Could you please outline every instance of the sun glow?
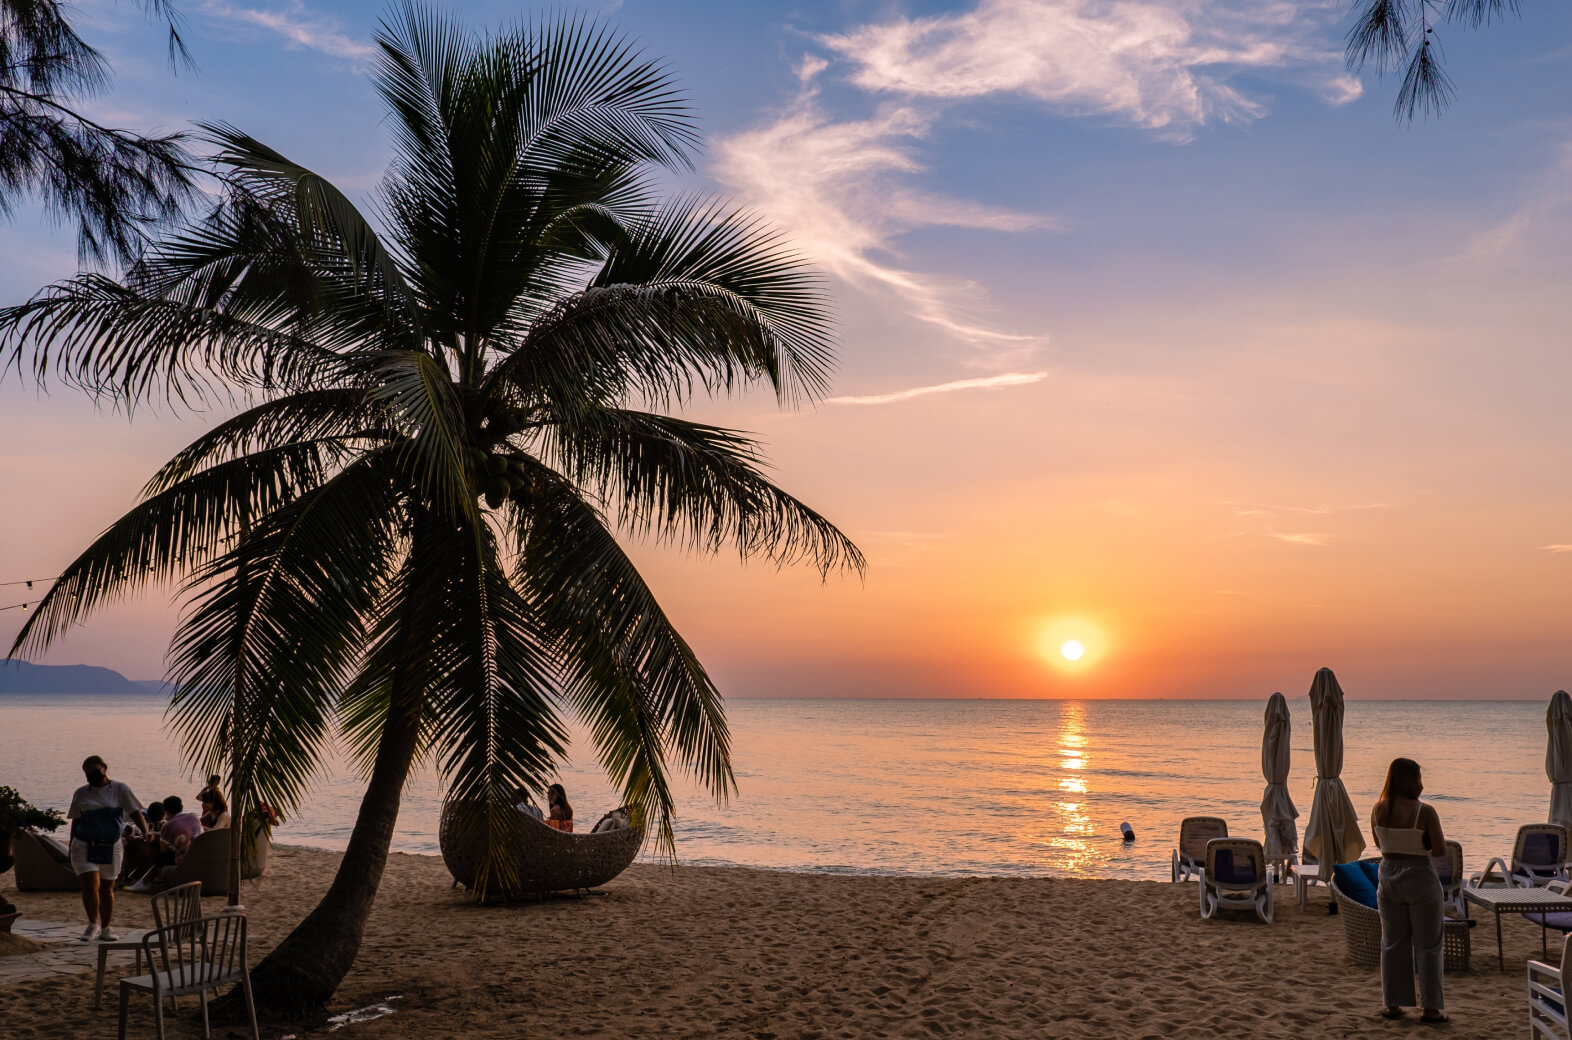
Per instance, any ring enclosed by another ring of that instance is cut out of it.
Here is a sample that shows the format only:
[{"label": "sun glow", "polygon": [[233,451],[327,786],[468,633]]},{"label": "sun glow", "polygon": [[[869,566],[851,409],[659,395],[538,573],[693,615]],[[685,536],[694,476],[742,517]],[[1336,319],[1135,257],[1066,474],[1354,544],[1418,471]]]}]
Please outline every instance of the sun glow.
[{"label": "sun glow", "polygon": [[1079,673],[1095,666],[1108,652],[1108,640],[1101,626],[1082,616],[1072,616],[1042,620],[1036,632],[1036,648],[1040,657],[1060,671],[1067,673]]}]

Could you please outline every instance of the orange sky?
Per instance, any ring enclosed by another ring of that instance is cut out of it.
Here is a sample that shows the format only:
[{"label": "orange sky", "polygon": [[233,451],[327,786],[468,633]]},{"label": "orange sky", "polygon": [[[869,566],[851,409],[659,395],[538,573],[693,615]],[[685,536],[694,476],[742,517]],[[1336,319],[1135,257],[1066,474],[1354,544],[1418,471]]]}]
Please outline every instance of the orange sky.
[{"label": "orange sky", "polygon": [[[1463,100],[1440,120],[1399,129],[1388,115],[1394,83],[1342,81],[1339,28],[1324,4],[1302,4],[1281,65],[1231,70],[1181,55],[1154,69],[1104,67],[1108,94],[1064,100],[1042,83],[946,81],[915,52],[894,72],[861,66],[844,33],[899,34],[900,19],[840,25],[831,10],[814,38],[775,24],[736,36],[748,60],[717,71],[681,26],[630,11],[631,27],[691,79],[711,140],[695,186],[725,192],[779,222],[827,271],[842,329],[835,395],[864,398],[1016,375],[1005,384],[781,413],[765,396],[701,406],[693,414],[760,433],[782,484],[841,524],[870,559],[866,582],[639,548],[654,588],[731,696],[1248,697],[1303,693],[1318,666],[1335,667],[1350,697],[1541,697],[1572,683],[1572,434],[1567,317],[1572,304],[1572,110],[1565,90],[1567,13],[1536,10],[1478,37],[1457,37]],[[154,467],[200,429],[204,419],[100,414],[66,389],[41,398],[9,373],[0,386],[0,581],[51,575],[125,507]],[[301,125],[302,105],[263,106],[217,72],[179,100],[156,94],[168,76],[144,62],[125,71],[126,109],[194,119],[232,101],[245,128],[363,191],[381,169],[375,111],[353,53],[331,57],[285,41],[212,37],[203,45],[265,55],[290,83],[332,83],[335,101]],[[158,676],[174,614],[159,596],[107,612],[46,659],[109,665],[137,678]],[[71,240],[22,214],[5,235],[0,295],[15,300],[73,269]],[[1052,6],[999,1],[934,25],[971,48]],[[1151,84],[1193,84],[1196,67],[1249,103],[1226,111],[1183,105]],[[1088,658],[1072,669],[1040,652],[1047,632],[1087,643]],[[0,639],[14,636],[22,611],[2,611]]]}]

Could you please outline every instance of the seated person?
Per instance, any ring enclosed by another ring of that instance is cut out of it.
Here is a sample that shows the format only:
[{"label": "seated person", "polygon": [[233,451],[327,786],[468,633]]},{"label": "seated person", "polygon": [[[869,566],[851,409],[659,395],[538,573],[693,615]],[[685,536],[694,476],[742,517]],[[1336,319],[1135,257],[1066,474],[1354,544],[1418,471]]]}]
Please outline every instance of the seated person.
[{"label": "seated person", "polygon": [[134,833],[127,836],[124,842],[124,864],[121,876],[129,887],[159,864],[160,846],[158,832],[166,817],[166,810],[161,802],[155,801],[146,808],[145,816],[149,826],[147,831]]},{"label": "seated person", "polygon": [[200,818],[195,814],[184,810],[183,801],[177,796],[171,795],[162,800],[168,817],[159,831],[161,846],[174,852],[176,864],[182,859],[192,840],[203,832],[203,827]]},{"label": "seated person", "polygon": [[521,787],[516,790],[516,803],[515,807],[518,811],[535,819],[544,821],[544,814],[540,808],[535,802],[527,788]]},{"label": "seated person", "polygon": [[545,822],[557,830],[569,833],[573,832],[573,811],[565,795],[565,790],[561,784],[552,784],[547,789],[547,796],[549,815]]},{"label": "seated person", "polygon": [[203,830],[211,830],[230,826],[230,816],[226,802],[221,793],[214,787],[209,787],[200,794],[203,811],[199,818]]}]

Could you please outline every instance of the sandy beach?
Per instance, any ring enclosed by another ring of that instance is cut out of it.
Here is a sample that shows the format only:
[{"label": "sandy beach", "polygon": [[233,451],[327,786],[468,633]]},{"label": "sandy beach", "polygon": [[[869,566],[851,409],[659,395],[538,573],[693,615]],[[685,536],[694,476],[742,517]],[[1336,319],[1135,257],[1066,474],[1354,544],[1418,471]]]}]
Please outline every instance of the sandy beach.
[{"label": "sandy beach", "polygon": [[[593,897],[500,907],[476,907],[454,888],[439,858],[392,855],[356,969],[341,988],[331,1010],[344,1012],[399,996],[394,1014],[338,1030],[338,1038],[645,1037],[1112,1037],[1231,1036],[1304,1040],[1429,1033],[1417,1023],[1379,1020],[1377,973],[1345,964],[1341,925],[1318,892],[1306,914],[1285,897],[1271,926],[1244,919],[1200,920],[1193,885],[1098,880],[893,878],[638,865]],[[1476,927],[1472,971],[1447,975],[1448,1037],[1486,1039],[1515,1034],[1525,1013],[1523,961],[1539,952],[1539,931],[1516,919],[1506,921],[1507,973],[1497,971],[1492,926]],[[0,987],[0,1022],[7,1040],[113,1035],[114,1010],[91,1011],[91,973]],[[253,923],[253,962],[313,905],[327,885],[337,853],[278,846],[267,876],[244,890]],[[9,874],[0,883],[29,917],[75,922],[81,911],[74,894],[16,894]],[[117,922],[132,927],[150,924],[146,899],[122,893]],[[145,999],[134,1007],[131,1037],[153,1036],[151,1010]],[[327,1029],[273,1024],[265,1037],[327,1035]],[[200,1024],[186,1018],[173,1036],[200,1036]]]}]

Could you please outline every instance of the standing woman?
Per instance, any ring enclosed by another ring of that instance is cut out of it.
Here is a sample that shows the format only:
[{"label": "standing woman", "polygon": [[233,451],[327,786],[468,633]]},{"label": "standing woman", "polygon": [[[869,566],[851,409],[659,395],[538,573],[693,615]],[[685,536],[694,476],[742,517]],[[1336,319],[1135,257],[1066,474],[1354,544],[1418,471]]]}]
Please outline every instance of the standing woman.
[{"label": "standing woman", "polygon": [[[1382,930],[1381,951],[1382,1017],[1399,1018],[1405,1006],[1422,1006],[1421,1022],[1444,1022],[1443,977],[1443,892],[1433,861],[1446,855],[1446,845],[1436,809],[1418,800],[1423,789],[1420,765],[1411,759],[1397,758],[1391,762],[1386,782],[1371,815],[1372,830],[1382,855],[1379,871],[1378,904]],[[1414,981],[1417,969],[1420,996],[1416,1003]]]},{"label": "standing woman", "polygon": [[114,884],[123,863],[123,827],[126,816],[133,818],[144,831],[150,829],[141,804],[127,786],[108,777],[106,762],[95,754],[86,759],[82,766],[87,783],[74,792],[67,815],[71,823],[69,850],[70,864],[82,887],[82,900],[88,923],[80,938],[84,943],[96,940],[115,941],[118,937],[111,927],[114,902]]},{"label": "standing woman", "polygon": [[547,788],[548,824],[561,832],[573,833],[573,809],[566,799],[565,790],[561,784],[552,784]]}]

